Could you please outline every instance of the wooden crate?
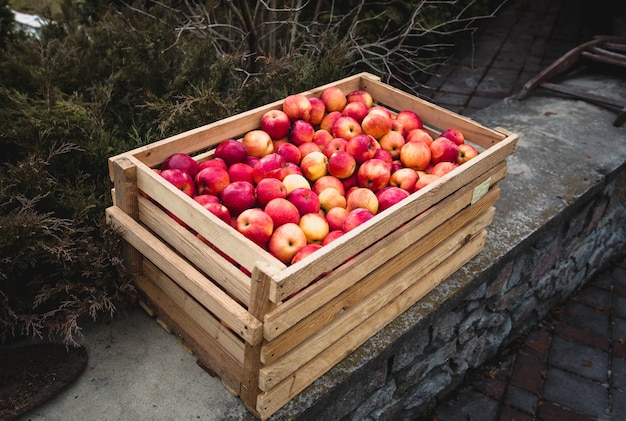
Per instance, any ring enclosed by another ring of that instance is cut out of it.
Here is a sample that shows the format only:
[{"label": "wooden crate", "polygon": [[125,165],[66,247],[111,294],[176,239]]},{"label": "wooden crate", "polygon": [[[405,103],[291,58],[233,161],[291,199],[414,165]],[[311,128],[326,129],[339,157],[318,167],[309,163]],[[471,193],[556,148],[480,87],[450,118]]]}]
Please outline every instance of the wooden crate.
[{"label": "wooden crate", "polygon": [[[150,308],[197,355],[201,363],[215,372],[230,391],[239,396],[255,417],[266,419],[482,250],[499,195],[498,182],[506,176],[506,158],[514,151],[518,136],[503,129],[490,129],[380,82],[375,76],[363,73],[303,93],[308,96],[318,96],[327,86],[336,85],[346,93],[360,88],[369,91],[377,102],[397,111],[407,109],[417,112],[433,135],[453,126],[463,132],[467,140],[480,148],[482,154],[294,265],[286,266],[172,186],[153,171],[173,152],[191,153],[198,161],[211,158],[215,146],[226,138],[239,138],[247,131],[258,128],[262,113],[282,106],[282,100],[118,155],[109,160],[114,205],[106,210],[109,222],[120,229],[129,245],[127,259],[142,274],[135,280]],[[209,246],[190,231],[163,212],[166,208],[213,245]]]}]

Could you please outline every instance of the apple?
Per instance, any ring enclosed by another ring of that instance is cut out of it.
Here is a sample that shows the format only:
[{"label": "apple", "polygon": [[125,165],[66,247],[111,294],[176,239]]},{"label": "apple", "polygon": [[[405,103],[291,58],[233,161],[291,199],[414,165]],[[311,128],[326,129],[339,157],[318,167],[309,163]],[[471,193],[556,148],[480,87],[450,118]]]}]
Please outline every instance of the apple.
[{"label": "apple", "polygon": [[310,189],[311,185],[309,181],[301,174],[287,174],[282,181],[285,187],[288,194],[297,188],[303,188]]},{"label": "apple", "polygon": [[364,208],[355,208],[349,212],[344,222],[342,229],[344,232],[348,232],[358,227],[358,226],[371,219],[376,215],[369,210]]},{"label": "apple", "polygon": [[355,187],[350,190],[346,195],[347,203],[347,209],[352,210],[358,208],[363,208],[368,209],[371,213],[376,214],[378,210],[379,205],[378,200],[375,193],[371,190],[365,187]]},{"label": "apple", "polygon": [[224,160],[220,158],[214,158],[199,163],[198,166],[198,172],[205,168],[210,167],[214,167],[219,168],[225,170],[227,170],[228,166]]},{"label": "apple", "polygon": [[291,261],[291,264],[294,264],[308,256],[321,248],[322,246],[321,244],[311,243],[312,244],[308,244],[300,249],[294,256]]},{"label": "apple", "polygon": [[253,207],[256,203],[255,189],[253,184],[245,181],[236,181],[225,187],[221,195],[222,202],[229,210],[232,216],[237,216],[245,210]]},{"label": "apple", "polygon": [[292,125],[292,128],[290,132],[288,137],[290,142],[297,146],[299,146],[305,143],[312,142],[316,131],[312,124],[308,121],[302,120],[295,120]]},{"label": "apple", "polygon": [[400,151],[402,147],[406,142],[405,138],[400,132],[396,131],[391,131],[379,138],[379,142],[381,149],[386,151],[390,154],[393,159],[399,159],[400,155]]},{"label": "apple", "polygon": [[351,188],[358,187],[357,176],[357,171],[353,171],[352,175],[349,176],[345,178],[340,178],[344,187],[346,194]]},{"label": "apple", "polygon": [[332,129],[334,125],[334,124],[338,118],[342,117],[342,115],[340,111],[332,111],[334,112],[327,113],[325,117],[323,119],[319,126],[319,129],[325,130],[329,132],[330,133],[332,133]]},{"label": "apple", "polygon": [[282,106],[282,110],[287,114],[291,121],[302,120],[309,121],[311,112],[312,110],[312,106],[308,98],[302,94],[293,94],[286,97],[283,102]]},{"label": "apple", "polygon": [[347,103],[354,102],[361,102],[365,104],[368,109],[373,106],[373,97],[368,91],[364,90],[355,90],[348,93],[347,98]]},{"label": "apple", "polygon": [[361,123],[364,118],[368,113],[369,109],[363,102],[359,101],[354,101],[356,102],[351,102],[346,105],[341,112],[343,116],[348,116],[354,118],[357,122]]},{"label": "apple", "polygon": [[402,122],[393,117],[392,116],[392,120],[391,131],[396,132],[402,135],[403,137],[406,136],[407,132]]},{"label": "apple", "polygon": [[357,172],[357,182],[360,187],[365,187],[375,192],[388,185],[390,178],[390,165],[381,159],[373,158],[364,162],[359,168]]},{"label": "apple", "polygon": [[307,238],[307,242],[310,243],[321,244],[324,238],[329,232],[329,226],[324,216],[319,213],[308,213],[303,215],[302,215],[298,224],[305,234]]},{"label": "apple", "polygon": [[248,155],[245,159],[245,161],[244,162],[253,168],[257,165],[260,159],[260,157],[259,157]]},{"label": "apple", "polygon": [[358,135],[362,134],[362,128],[358,121],[356,121],[353,117],[345,116],[341,115],[334,123],[331,130],[331,134],[335,137],[343,138],[349,141],[349,140]]},{"label": "apple", "polygon": [[327,174],[327,168],[328,158],[320,151],[313,151],[302,158],[300,165],[303,174],[309,181],[314,182],[321,177]]},{"label": "apple", "polygon": [[327,221],[329,225],[329,231],[342,230],[343,228],[343,224],[346,218],[350,211],[345,207],[335,207],[327,210],[325,216]]},{"label": "apple", "polygon": [[[329,187],[321,191],[318,196],[320,203],[320,208],[325,212],[333,208],[337,207],[341,207],[346,208],[347,204],[346,197],[339,191],[335,188]],[[343,190],[343,184],[342,187]]]},{"label": "apple", "polygon": [[283,143],[278,146],[275,151],[278,155],[282,156],[285,162],[290,162],[298,165],[301,159],[301,153],[297,146],[291,143]]},{"label": "apple", "polygon": [[218,144],[215,150],[214,157],[217,158],[223,159],[228,166],[235,164],[233,163],[245,162],[248,154],[247,150],[244,144],[234,139],[226,139]]},{"label": "apple", "polygon": [[413,142],[408,142],[403,145],[400,152],[400,160],[403,166],[417,170],[423,170],[431,163],[431,148],[423,142],[419,141],[415,141]]},{"label": "apple", "polygon": [[202,195],[197,195],[193,197],[194,201],[195,201],[204,206],[209,203],[221,203],[219,197],[214,195],[208,194],[200,194]]},{"label": "apple", "polygon": [[322,151],[328,158],[334,153],[338,151],[346,151],[346,146],[348,142],[346,139],[335,137],[328,141]]},{"label": "apple", "polygon": [[[378,199],[379,207],[378,211],[381,212],[383,211],[409,196],[409,192],[399,187],[391,186],[387,186],[376,193]],[[411,187],[413,190],[414,186]]]},{"label": "apple", "polygon": [[312,125],[318,126],[326,115],[326,105],[320,98],[312,97],[308,99],[311,104],[311,109],[309,121]]},{"label": "apple", "polygon": [[170,183],[185,194],[191,197],[195,196],[195,184],[193,179],[189,173],[181,169],[175,168],[160,170],[160,175]]},{"label": "apple", "polygon": [[275,178],[265,178],[260,180],[256,186],[256,194],[257,204],[262,207],[265,207],[269,201],[275,198],[286,198],[287,193],[286,189],[283,183],[279,179]]},{"label": "apple", "polygon": [[454,142],[447,138],[443,137],[435,138],[430,146],[431,154],[431,162],[435,165],[440,162],[455,162],[458,158],[458,145]]},{"label": "apple", "polygon": [[295,189],[288,194],[286,198],[295,205],[299,212],[301,217],[308,213],[319,213],[321,208],[318,195],[309,188],[300,187]]},{"label": "apple", "polygon": [[343,184],[340,179],[329,174],[324,176],[323,176],[316,180],[313,184],[311,188],[318,196],[321,192],[327,188],[333,188],[337,190],[342,196],[345,195],[345,189]]},{"label": "apple", "polygon": [[433,139],[429,132],[426,129],[420,128],[410,130],[406,135],[404,139],[408,142],[419,141],[423,142],[429,146],[433,143]]},{"label": "apple", "polygon": [[477,149],[473,146],[467,143],[463,143],[458,145],[458,155],[456,163],[458,164],[462,164],[476,157],[479,153]]},{"label": "apple", "polygon": [[290,174],[297,174],[302,175],[302,172],[300,168],[297,164],[290,162],[286,162],[284,169],[284,175],[286,176]]},{"label": "apple", "polygon": [[262,115],[260,123],[260,129],[266,132],[274,140],[285,138],[290,130],[291,122],[288,115],[283,111],[278,109],[274,109],[266,112]]},{"label": "apple", "polygon": [[391,170],[394,159],[388,151],[381,149],[383,148],[380,148],[376,149],[373,159],[379,159],[383,161],[389,166],[390,170]]},{"label": "apple", "polygon": [[315,143],[311,142],[306,142],[297,147],[300,151],[301,155],[301,160],[300,165],[302,162],[302,158],[303,158],[307,155],[312,152],[322,152],[320,146]]},{"label": "apple", "polygon": [[449,139],[452,140],[455,144],[459,145],[464,144],[465,140],[463,133],[460,130],[452,128],[448,128],[441,133],[440,137],[444,137]]},{"label": "apple", "polygon": [[279,197],[272,199],[265,205],[264,210],[272,219],[275,228],[286,223],[298,223],[300,219],[300,215],[296,206],[285,198]]},{"label": "apple", "polygon": [[323,240],[321,245],[324,246],[328,245],[328,244],[342,236],[344,232],[341,228],[336,230],[331,230]]},{"label": "apple", "polygon": [[226,224],[231,225],[231,216],[229,211],[227,207],[222,204],[218,202],[208,202],[204,204],[203,203],[203,207],[221,220]]},{"label": "apple", "polygon": [[236,221],[236,227],[238,231],[261,247],[265,247],[271,237],[274,230],[273,222],[271,217],[261,209],[257,208],[251,208],[245,210],[238,215]]},{"label": "apple", "polygon": [[450,172],[459,166],[459,164],[445,161],[443,161],[436,164],[435,164],[430,172],[431,175],[435,175],[440,177]]},{"label": "apple", "polygon": [[342,111],[347,104],[347,100],[346,96],[341,89],[335,86],[330,86],[322,91],[321,95],[321,99],[324,103],[328,112],[338,111]]},{"label": "apple", "polygon": [[413,168],[403,167],[393,172],[390,177],[389,184],[391,186],[398,187],[403,189],[410,193],[414,191],[416,183],[419,177],[417,173]]},{"label": "apple", "polygon": [[246,148],[248,155],[254,156],[260,158],[268,154],[273,152],[274,148],[273,142],[271,136],[264,131],[259,129],[255,129],[247,132],[244,136],[242,140],[243,144]]},{"label": "apple", "polygon": [[268,178],[275,178],[281,180],[284,178],[284,170],[286,163],[283,157],[276,153],[271,153],[262,157],[253,169],[253,175],[254,179],[257,184],[263,179]]},{"label": "apple", "polygon": [[190,155],[183,153],[174,153],[167,158],[161,165],[160,170],[175,169],[179,169],[189,174],[193,178],[197,174],[198,170],[198,164]]},{"label": "apple", "polygon": [[378,142],[371,135],[365,134],[360,134],[348,140],[346,147],[346,152],[350,153],[354,157],[357,164],[361,164],[369,159],[373,158],[379,146]]},{"label": "apple", "polygon": [[317,144],[321,149],[323,149],[333,137],[331,133],[327,130],[323,129],[317,129],[313,137],[313,143]]},{"label": "apple", "polygon": [[363,132],[379,140],[384,135],[391,131],[392,121],[390,113],[380,108],[372,107],[362,121],[361,125]]},{"label": "apple", "polygon": [[305,234],[298,224],[294,223],[286,223],[275,228],[273,233],[270,238],[268,248],[272,255],[285,264],[289,264],[297,252],[303,247],[307,245],[307,239]]},{"label": "apple", "polygon": [[419,174],[419,178],[415,186],[415,191],[417,191],[425,187],[435,181],[439,179],[440,177],[436,175],[424,173],[425,174]]},{"label": "apple", "polygon": [[[328,158],[327,169],[329,174],[336,177],[340,179],[345,179],[349,177],[354,174],[356,169],[357,165],[355,158],[351,154],[344,150],[345,151],[338,151],[334,153]],[[345,191],[345,184],[344,189]]]},{"label": "apple", "polygon": [[423,124],[419,116],[415,112],[408,110],[402,110],[396,115],[396,120],[400,121],[404,128],[407,133],[414,129],[423,128]]},{"label": "apple", "polygon": [[197,194],[205,194],[220,195],[225,187],[231,183],[227,170],[216,167],[206,167],[197,173],[194,181],[197,189]]},{"label": "apple", "polygon": [[250,165],[241,162],[237,162],[229,166],[227,170],[231,182],[238,181],[246,181],[252,183],[254,182],[253,169]]}]

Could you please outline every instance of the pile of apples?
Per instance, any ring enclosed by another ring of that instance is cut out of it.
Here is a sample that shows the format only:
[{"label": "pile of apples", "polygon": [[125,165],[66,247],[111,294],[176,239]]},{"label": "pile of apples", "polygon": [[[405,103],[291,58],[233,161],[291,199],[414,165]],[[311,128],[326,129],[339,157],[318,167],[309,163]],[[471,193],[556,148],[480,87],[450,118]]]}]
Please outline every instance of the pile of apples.
[{"label": "pile of apples", "polygon": [[318,98],[295,94],[285,98],[281,109],[273,109],[263,114],[258,129],[249,131],[240,139],[227,139],[218,144],[211,159],[199,163],[187,154],[178,153],[168,157],[157,171],[166,179],[209,211],[286,264],[293,264],[361,224],[479,154],[478,150],[466,142],[463,133],[454,128],[447,129],[434,139],[425,128],[419,116],[413,111],[403,110],[396,113],[374,102],[371,94],[365,90],[356,90],[346,94],[337,87],[327,87]]}]

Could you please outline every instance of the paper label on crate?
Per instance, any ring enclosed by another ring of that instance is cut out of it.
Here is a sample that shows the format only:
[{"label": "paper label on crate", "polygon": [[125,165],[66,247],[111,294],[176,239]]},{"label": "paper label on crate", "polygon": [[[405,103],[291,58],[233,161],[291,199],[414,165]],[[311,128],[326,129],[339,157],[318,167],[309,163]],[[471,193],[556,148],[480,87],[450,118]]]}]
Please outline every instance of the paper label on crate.
[{"label": "paper label on crate", "polygon": [[476,203],[479,200],[487,193],[491,184],[491,177],[489,177],[489,178],[474,188],[471,203],[472,204]]}]

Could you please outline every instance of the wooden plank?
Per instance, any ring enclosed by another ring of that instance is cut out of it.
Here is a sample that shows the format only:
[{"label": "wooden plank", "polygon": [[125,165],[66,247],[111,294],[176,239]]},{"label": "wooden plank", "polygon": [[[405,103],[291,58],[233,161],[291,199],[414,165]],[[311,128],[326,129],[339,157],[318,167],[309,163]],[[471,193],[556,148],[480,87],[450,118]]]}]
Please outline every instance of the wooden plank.
[{"label": "wooden plank", "polygon": [[[260,369],[259,386],[264,392],[270,390],[305,364],[341,338],[351,332],[366,321],[376,310],[385,306],[417,281],[420,277],[399,276],[409,266],[414,273],[428,273],[449,259],[451,255],[458,252],[466,242],[487,227],[492,219],[495,209],[491,208],[456,231],[452,228],[439,230],[433,234],[432,240],[439,245],[433,246],[419,242],[391,260],[376,271],[366,277],[334,302],[329,304],[327,310],[316,313],[313,319],[294,329],[308,331],[303,341],[286,354]],[[422,256],[413,260],[414,253]],[[443,240],[438,242],[438,236]],[[371,331],[372,336],[377,331]],[[282,349],[276,351],[282,354]],[[447,227],[447,223],[442,228]]]},{"label": "wooden plank", "polygon": [[[281,330],[281,335],[273,337],[263,347],[261,355],[261,361],[266,364],[271,364],[326,325],[331,322],[348,308],[377,289],[384,286],[378,283],[386,283],[384,277],[375,277],[368,281],[370,274],[364,277],[345,291],[326,303],[321,305],[314,311],[305,317],[295,317],[300,319],[297,324],[292,325],[289,329]],[[406,265],[415,263],[431,249],[439,244],[456,232],[473,223],[475,219],[488,210],[499,199],[499,189],[496,185],[481,201],[455,214],[424,237],[410,245],[411,260],[402,261]],[[400,265],[394,264],[388,269],[390,260],[379,268],[376,273],[380,273],[382,267],[386,276],[392,277],[394,272],[403,269]]]},{"label": "wooden plank", "polygon": [[149,229],[174,248],[215,282],[220,285],[230,294],[246,306],[249,306],[250,292],[250,277],[244,273],[231,262],[215,251],[187,229],[174,220],[148,199],[139,197],[139,220],[146,225]]},{"label": "wooden plank", "polygon": [[119,229],[127,242],[138,250],[168,276],[174,280],[186,291],[204,306],[212,311],[217,317],[228,325],[248,343],[256,344],[262,340],[262,327],[261,323],[224,292],[211,282],[184,259],[165,245],[145,228],[116,207],[108,207],[106,212],[109,223]]},{"label": "wooden plank", "polygon": [[[396,317],[409,308],[418,300],[457,270],[482,250],[487,232],[483,232],[464,245],[462,252],[455,253],[445,262],[425,275],[402,294],[386,306],[375,313],[368,321],[357,326],[352,332],[331,345],[326,351],[309,361],[281,383],[274,388],[267,392],[260,394],[257,400],[257,411],[264,418],[268,417],[321,376],[355,350],[372,336],[372,332],[377,332]],[[424,273],[416,272],[413,267],[409,266],[406,271],[397,277],[420,277]]]},{"label": "wooden plank", "polygon": [[240,383],[243,375],[243,364],[224,351],[214,340],[212,336],[203,331],[202,327],[194,320],[188,317],[173,303],[168,295],[157,287],[145,277],[138,276],[135,280],[137,286],[146,298],[152,310],[171,327],[176,335],[182,338],[194,351],[201,362],[215,371],[229,390],[239,390]]}]

